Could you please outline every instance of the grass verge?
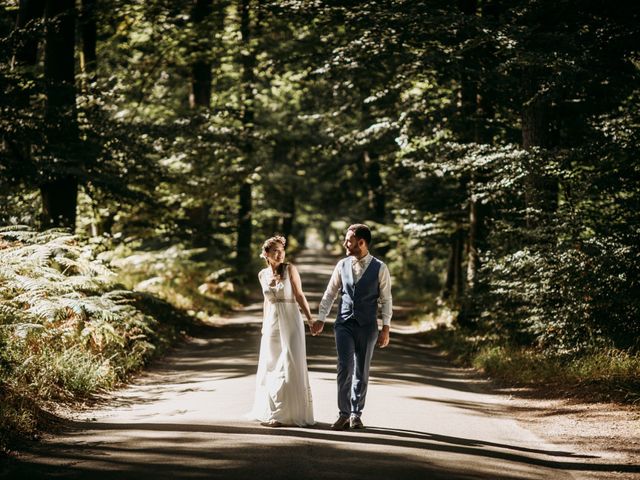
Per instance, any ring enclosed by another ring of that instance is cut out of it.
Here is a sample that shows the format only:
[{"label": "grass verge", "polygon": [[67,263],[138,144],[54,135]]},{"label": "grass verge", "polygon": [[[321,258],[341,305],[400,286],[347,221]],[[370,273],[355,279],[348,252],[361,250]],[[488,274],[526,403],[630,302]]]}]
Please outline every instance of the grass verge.
[{"label": "grass verge", "polygon": [[517,346],[500,344],[495,340],[474,336],[453,328],[438,328],[424,333],[428,339],[444,350],[459,365],[475,368],[503,386],[528,387],[533,394],[546,397],[553,396],[575,397],[589,401],[611,401],[640,406],[640,355],[612,348],[570,355],[555,355],[548,352]]}]

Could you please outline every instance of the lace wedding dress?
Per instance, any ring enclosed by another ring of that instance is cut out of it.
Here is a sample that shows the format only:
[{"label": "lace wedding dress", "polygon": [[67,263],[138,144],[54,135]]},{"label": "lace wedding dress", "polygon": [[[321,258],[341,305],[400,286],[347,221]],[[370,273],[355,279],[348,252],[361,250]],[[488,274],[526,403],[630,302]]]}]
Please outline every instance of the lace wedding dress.
[{"label": "lace wedding dress", "polygon": [[314,424],[312,399],[307,369],[305,335],[305,326],[293,294],[291,283],[287,272],[280,281],[275,281],[271,268],[265,268],[258,274],[265,300],[261,342],[257,373],[255,399],[250,416],[262,422],[279,422],[285,425],[305,426]]}]

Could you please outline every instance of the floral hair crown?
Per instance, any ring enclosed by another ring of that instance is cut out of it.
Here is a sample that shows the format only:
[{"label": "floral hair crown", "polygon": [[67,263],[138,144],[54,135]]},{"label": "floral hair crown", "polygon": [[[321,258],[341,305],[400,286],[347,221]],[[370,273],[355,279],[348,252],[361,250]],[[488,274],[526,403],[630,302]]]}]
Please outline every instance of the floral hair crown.
[{"label": "floral hair crown", "polygon": [[271,237],[266,240],[265,241],[262,246],[262,251],[261,249],[260,257],[266,260],[267,256],[266,254],[273,245],[280,243],[284,247],[286,247],[286,241],[285,237],[280,235],[275,236]]}]

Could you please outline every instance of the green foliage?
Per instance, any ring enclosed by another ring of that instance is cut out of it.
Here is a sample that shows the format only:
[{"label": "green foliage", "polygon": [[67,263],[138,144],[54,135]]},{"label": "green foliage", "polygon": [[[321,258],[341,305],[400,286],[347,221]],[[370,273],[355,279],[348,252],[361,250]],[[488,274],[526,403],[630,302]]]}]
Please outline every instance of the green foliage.
[{"label": "green foliage", "polygon": [[38,233],[29,228],[14,226],[0,228],[0,381],[3,409],[1,436],[3,447],[13,433],[28,434],[39,420],[39,410],[50,401],[71,401],[99,390],[111,388],[133,371],[138,369],[189,325],[189,318],[167,303],[151,296],[123,289],[116,283],[117,275],[96,253],[96,245],[88,244],[62,230],[50,230]]},{"label": "green foliage", "polygon": [[129,289],[148,294],[150,299],[156,297],[170,303],[176,308],[186,311],[191,315],[204,320],[230,308],[236,304],[232,299],[235,289],[233,272],[223,260],[196,260],[205,249],[189,249],[182,245],[173,245],[165,249],[153,251],[134,250],[131,245],[120,245],[99,255],[101,259],[117,269],[117,281]]},{"label": "green foliage", "polygon": [[640,356],[623,350],[611,348],[602,348],[578,354],[554,354],[547,351],[502,343],[492,335],[482,336],[474,335],[470,332],[443,326],[425,333],[425,338],[442,348],[458,363],[465,366],[471,366],[485,373],[499,384],[506,385],[527,387],[546,397],[571,395],[590,401],[614,401],[632,404],[640,403]]},{"label": "green foliage", "polygon": [[[67,336],[80,335],[96,356],[130,343],[123,331],[148,336],[146,318],[163,312],[138,294],[105,294],[116,282],[151,293],[204,319],[227,305],[227,292],[246,271],[259,268],[258,253],[262,239],[282,231],[294,247],[303,245],[307,230],[314,229],[329,249],[339,243],[346,224],[365,221],[374,227],[374,253],[384,258],[393,271],[395,297],[421,302],[427,318],[456,318],[471,336],[543,350],[552,355],[592,354],[596,349],[640,349],[639,183],[640,107],[638,50],[640,8],[635,4],[613,9],[598,1],[573,2],[552,0],[459,2],[315,1],[249,2],[249,41],[243,41],[238,3],[214,0],[211,14],[196,22],[190,1],[111,1],[99,2],[96,78],[77,72],[78,139],[66,146],[64,162],[52,162],[46,151],[46,85],[41,55],[35,65],[11,65],[13,56],[29,39],[43,42],[46,22],[39,20],[22,29],[15,29],[16,4],[3,6],[0,21],[0,223],[39,226],[40,186],[49,174],[72,173],[80,184],[77,231],[92,237],[104,260],[120,265],[118,276],[98,280],[81,253],[62,243],[60,256],[41,249],[50,239],[42,237],[30,251],[45,269],[35,277],[18,269],[6,283],[18,300],[3,304],[4,319],[20,314],[25,335],[39,335],[43,325],[69,323]],[[251,184],[251,258],[235,258],[240,225],[238,196],[242,184]],[[194,67],[200,61],[211,74],[210,105],[190,105]],[[132,361],[145,355],[142,336]]]}]

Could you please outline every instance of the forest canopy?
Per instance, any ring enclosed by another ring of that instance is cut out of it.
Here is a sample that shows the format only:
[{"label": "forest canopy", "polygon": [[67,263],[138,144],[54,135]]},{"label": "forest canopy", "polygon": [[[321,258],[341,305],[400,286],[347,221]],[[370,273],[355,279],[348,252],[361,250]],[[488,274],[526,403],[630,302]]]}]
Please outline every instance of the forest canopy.
[{"label": "forest canopy", "polygon": [[636,351],[640,348],[640,227],[639,222],[640,6],[599,1],[537,0],[380,1],[152,0],[5,0],[0,11],[0,221],[6,233],[20,225],[39,230],[65,228],[87,242],[99,239],[105,249],[153,250],[173,248],[192,252],[221,274],[215,279],[241,286],[254,281],[261,240],[279,231],[299,247],[313,234],[326,246],[336,247],[348,223],[367,222],[374,231],[373,251],[390,265],[398,298],[417,299],[432,309],[450,308],[459,326],[485,336],[565,355],[609,346]]}]

